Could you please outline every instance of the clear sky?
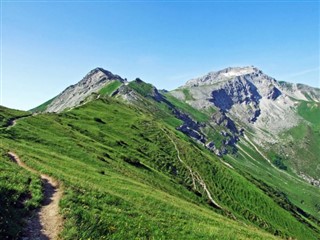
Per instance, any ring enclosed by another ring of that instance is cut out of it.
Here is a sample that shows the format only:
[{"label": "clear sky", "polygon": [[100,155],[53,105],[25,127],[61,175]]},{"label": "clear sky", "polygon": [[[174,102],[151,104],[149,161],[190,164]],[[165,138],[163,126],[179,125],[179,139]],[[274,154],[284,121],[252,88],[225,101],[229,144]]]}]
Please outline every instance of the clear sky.
[{"label": "clear sky", "polygon": [[266,73],[279,80],[304,83],[319,88],[319,1],[165,1],[7,1],[1,0],[1,38],[2,42],[1,63],[1,104],[8,107],[27,110],[40,104],[58,94],[68,86],[77,82],[88,72],[95,67],[102,67],[129,80],[139,77],[161,89],[170,90],[182,85],[188,80],[225,67],[254,65]]}]

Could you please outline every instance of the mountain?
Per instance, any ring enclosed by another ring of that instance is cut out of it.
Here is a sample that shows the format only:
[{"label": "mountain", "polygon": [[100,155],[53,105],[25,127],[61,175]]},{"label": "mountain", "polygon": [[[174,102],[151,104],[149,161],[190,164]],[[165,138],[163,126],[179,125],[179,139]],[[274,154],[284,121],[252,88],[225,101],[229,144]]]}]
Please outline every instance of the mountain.
[{"label": "mountain", "polygon": [[[288,84],[283,82],[279,82],[265,74],[260,70],[254,67],[245,67],[241,68],[229,68],[216,72],[212,72],[202,77],[188,81],[185,85],[176,90],[171,92],[174,97],[187,102],[194,107],[201,110],[214,106],[221,112],[228,113],[231,117],[248,126],[256,128],[263,128],[274,134],[297,125],[300,119],[296,114],[295,107],[300,101],[309,101],[320,102],[320,90],[299,84]],[[183,91],[189,91],[187,97]]]},{"label": "mountain", "polygon": [[41,183],[35,174],[19,168],[11,161],[8,152],[15,153],[27,166],[53,177],[63,186],[63,196],[60,202],[60,214],[64,217],[63,229],[59,236],[64,239],[235,239],[320,239],[320,189],[318,183],[319,173],[316,167],[319,163],[320,123],[319,89],[277,81],[254,67],[229,68],[188,81],[184,86],[170,92],[158,89],[138,78],[130,82],[108,71],[98,68],[91,71],[78,83],[69,87],[56,97],[33,109],[33,114],[0,107],[0,123],[1,153],[0,170],[0,237],[16,238],[24,234],[24,219],[28,217],[31,210],[41,205]]},{"label": "mountain", "polygon": [[[219,125],[223,118],[228,119],[234,123],[228,127],[230,131],[234,132],[242,129],[245,138],[250,138],[252,142],[267,153],[273,151],[282,158],[287,159],[288,163],[297,174],[303,175],[307,174],[318,179],[320,175],[318,171],[314,171],[320,163],[319,137],[317,133],[319,128],[319,123],[316,119],[320,118],[319,106],[320,98],[320,89],[310,87],[305,85],[280,82],[265,74],[260,70],[254,67],[238,67],[234,68],[229,68],[216,72],[212,72],[202,77],[190,80],[183,86],[171,92],[170,94],[181,101],[185,102],[197,109],[204,112],[212,108],[219,112],[212,115],[212,121]],[[301,142],[295,141],[294,136],[294,132],[300,132]],[[309,160],[301,161],[302,156],[308,156]],[[302,143],[304,141],[309,141],[309,147]]]},{"label": "mountain", "polygon": [[[88,97],[93,93],[97,92],[107,85],[113,82],[118,82],[123,83],[127,80],[122,79],[121,77],[101,68],[96,68],[91,71],[80,81],[76,84],[72,85],[67,88],[61,93],[56,97],[52,99],[44,105],[41,105],[40,110],[44,110],[47,112],[60,112],[66,109],[72,108],[84,103],[87,97]],[[40,107],[33,109],[33,111],[37,111]]]}]

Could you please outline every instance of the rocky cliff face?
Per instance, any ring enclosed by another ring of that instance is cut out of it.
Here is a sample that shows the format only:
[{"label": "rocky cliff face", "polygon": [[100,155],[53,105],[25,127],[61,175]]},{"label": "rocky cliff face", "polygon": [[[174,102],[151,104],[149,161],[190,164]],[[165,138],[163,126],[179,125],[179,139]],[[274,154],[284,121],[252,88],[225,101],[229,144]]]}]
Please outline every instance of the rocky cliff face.
[{"label": "rocky cliff face", "polygon": [[223,112],[227,112],[232,109],[235,104],[244,104],[251,107],[248,113],[248,121],[254,122],[260,114],[259,102],[262,97],[259,92],[256,86],[249,80],[244,76],[236,76],[232,81],[228,81],[218,89],[214,89],[211,93],[211,97],[210,101]]},{"label": "rocky cliff face", "polygon": [[[193,79],[189,81],[183,86],[171,92],[172,95],[181,100],[185,101],[194,107],[200,110],[205,110],[213,107],[222,112],[238,123],[258,129],[268,129],[269,132],[276,135],[282,131],[297,125],[300,119],[296,112],[295,108],[298,100],[307,100],[320,101],[320,90],[299,84],[291,84],[277,81],[273,78],[265,74],[257,68],[251,67],[241,67],[229,68],[216,72],[212,72],[202,77]],[[183,94],[183,89],[187,89],[192,97],[192,101]]]},{"label": "rocky cliff face", "polygon": [[71,85],[55,98],[47,107],[46,112],[60,112],[66,109],[74,107],[79,105],[83,103],[87,97],[91,95],[92,93],[97,92],[106,85],[109,81],[117,80],[124,83],[126,81],[119,76],[112,73],[101,68],[95,68],[86,75],[81,81],[74,85]]},{"label": "rocky cliff face", "polygon": [[209,73],[204,76],[190,80],[182,87],[170,92],[170,94],[204,113],[211,114],[211,119],[200,127],[198,132],[204,133],[203,143],[206,147],[219,156],[229,153],[239,152],[246,154],[242,148],[243,144],[257,152],[268,162],[278,168],[283,167],[279,161],[279,156],[303,179],[314,185],[318,185],[319,173],[318,167],[320,162],[318,145],[320,140],[317,134],[319,123],[320,89],[311,87],[301,84],[296,84],[278,81],[254,67],[237,67]]}]

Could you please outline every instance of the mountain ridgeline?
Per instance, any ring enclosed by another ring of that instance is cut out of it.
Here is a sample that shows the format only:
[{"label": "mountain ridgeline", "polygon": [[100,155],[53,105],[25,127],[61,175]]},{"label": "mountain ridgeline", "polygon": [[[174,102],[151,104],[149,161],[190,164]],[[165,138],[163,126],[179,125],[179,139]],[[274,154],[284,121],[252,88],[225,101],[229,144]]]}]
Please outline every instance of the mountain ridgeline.
[{"label": "mountain ridgeline", "polygon": [[[1,126],[1,160],[0,189],[1,196],[12,193],[8,198],[3,198],[7,215],[28,217],[28,212],[41,204],[41,196],[34,194],[42,187],[36,176],[22,170],[14,178],[11,173],[16,167],[10,160],[7,152],[15,152],[28,165],[40,172],[51,176],[63,183],[64,191],[59,207],[64,220],[60,238],[65,239],[291,239],[320,239],[320,89],[279,81],[252,66],[228,68],[187,81],[184,85],[172,91],[160,90],[138,78],[131,82],[102,68],[93,69],[78,83],[69,87],[54,98],[28,112],[0,108]],[[19,217],[11,217],[9,225],[5,215],[0,215],[0,236],[21,237],[24,233],[24,225]],[[24,175],[31,180],[12,185],[1,183],[3,179],[22,179]]]}]

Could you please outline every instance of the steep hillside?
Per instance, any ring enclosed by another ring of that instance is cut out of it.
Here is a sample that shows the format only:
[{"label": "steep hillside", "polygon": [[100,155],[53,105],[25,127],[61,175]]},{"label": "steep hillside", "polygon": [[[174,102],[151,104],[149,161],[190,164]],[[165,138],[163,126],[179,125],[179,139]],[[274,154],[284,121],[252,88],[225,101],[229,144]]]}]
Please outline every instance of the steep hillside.
[{"label": "steep hillside", "polygon": [[[156,114],[158,118],[164,118],[165,114],[169,112],[181,121],[180,123],[172,121],[167,121],[172,125],[217,155],[222,157],[221,161],[230,163],[238,169],[246,177],[249,173],[260,181],[265,182],[277,189],[278,193],[282,194],[302,210],[318,218],[320,217],[319,206],[319,194],[318,181],[306,175],[298,175],[296,169],[293,164],[300,161],[300,165],[309,171],[318,172],[317,166],[319,159],[319,145],[317,141],[318,131],[316,126],[309,130],[309,134],[304,137],[313,136],[315,137],[305,141],[313,143],[312,148],[304,148],[297,151],[298,140],[296,144],[291,144],[291,153],[301,155],[291,161],[291,164],[287,162],[289,158],[283,156],[284,141],[293,138],[281,135],[275,137],[281,140],[283,145],[277,144],[273,144],[268,151],[252,141],[252,137],[256,137],[255,129],[246,127],[238,121],[228,117],[228,113],[219,112],[214,105],[204,111],[196,109],[187,103],[172,96],[171,93],[163,92],[163,95],[155,97],[154,94],[146,94],[151,102],[144,99],[139,103],[144,109],[148,109],[152,114]],[[316,124],[317,114],[319,114],[316,102],[311,113],[308,107],[299,107],[298,117],[302,116],[300,112],[305,112],[311,122]],[[186,89],[182,89],[185,95],[191,93]],[[309,159],[302,155],[308,152]],[[281,145],[282,149],[276,146]],[[167,117],[164,119],[171,119]],[[256,182],[259,187],[261,186]]]},{"label": "steep hillside", "polygon": [[[65,227],[62,236],[68,239],[90,238],[132,238],[136,237],[145,238],[153,237],[186,239],[218,237],[222,239],[231,237],[267,239],[272,237],[256,229],[261,228],[273,234],[284,236],[294,236],[301,239],[306,235],[310,239],[317,239],[317,230],[312,230],[304,217],[295,218],[292,214],[284,209],[254,185],[201,148],[185,140],[170,127],[157,121],[150,115],[144,114],[139,108],[106,98],[91,102],[66,113],[38,115],[21,120],[16,126],[2,133],[4,151],[15,151],[25,163],[42,172],[53,176],[63,182],[66,187],[65,194],[61,203],[61,211],[65,217]],[[211,198],[220,205],[214,205]]]},{"label": "steep hillside", "polygon": [[[320,137],[319,130],[320,108],[319,103],[320,89],[309,87],[304,85],[279,82],[265,74],[259,69],[252,67],[229,68],[216,72],[212,72],[200,78],[192,79],[183,86],[167,94],[179,101],[185,103],[201,112],[206,114],[214,109],[214,113],[210,114],[211,119],[203,124],[202,130],[207,138],[207,146],[214,146],[213,151],[230,163],[246,172],[251,172],[257,178],[281,190],[297,205],[311,214],[319,217],[320,203],[317,196],[319,192],[320,180]],[[298,190],[303,181],[308,183],[309,187],[302,187],[303,191]],[[232,144],[236,147],[231,151],[226,148]],[[211,131],[209,126],[213,126],[217,131]]]}]

